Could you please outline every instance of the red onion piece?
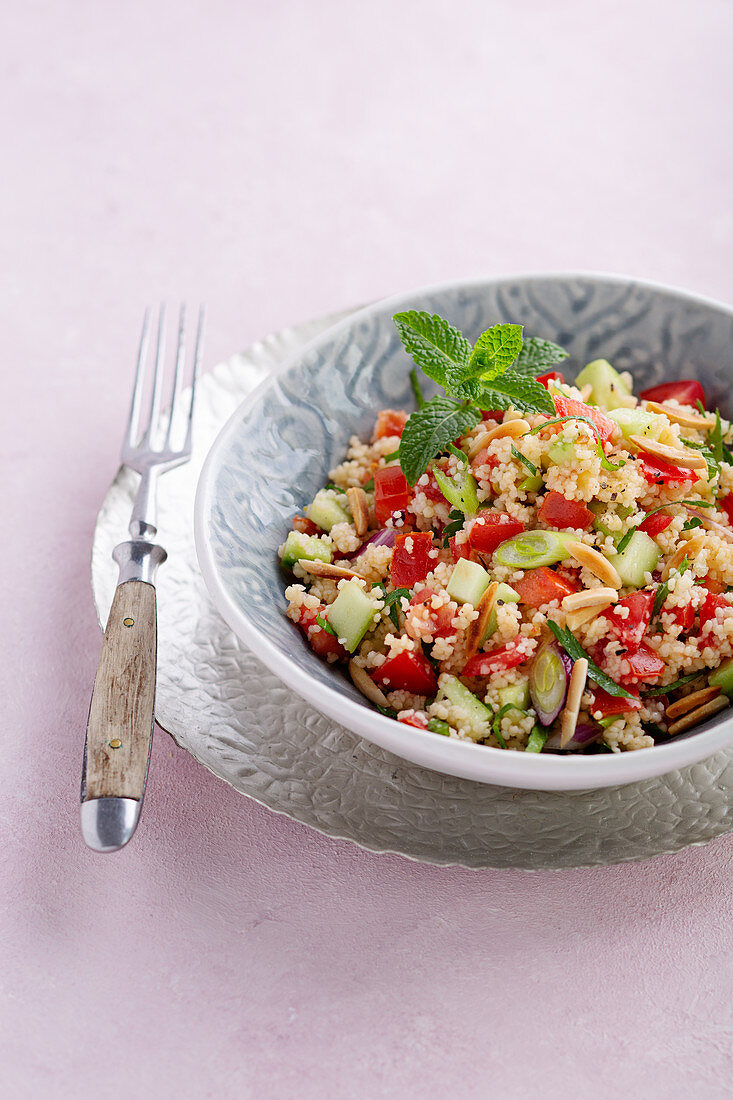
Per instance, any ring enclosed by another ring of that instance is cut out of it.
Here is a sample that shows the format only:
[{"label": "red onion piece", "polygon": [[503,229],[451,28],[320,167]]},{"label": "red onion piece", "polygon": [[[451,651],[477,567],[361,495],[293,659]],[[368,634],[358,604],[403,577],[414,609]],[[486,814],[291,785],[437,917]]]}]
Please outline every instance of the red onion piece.
[{"label": "red onion piece", "polygon": [[396,532],[394,528],[384,528],[370,536],[356,553],[360,554],[369,546],[385,546],[394,547]]},{"label": "red onion piece", "polygon": [[[562,749],[562,751],[576,751],[589,745],[598,739],[603,731],[601,726],[589,723],[578,723],[570,740]],[[544,751],[559,751],[561,747],[561,736],[559,732],[552,735],[546,742],[544,747]]]}]

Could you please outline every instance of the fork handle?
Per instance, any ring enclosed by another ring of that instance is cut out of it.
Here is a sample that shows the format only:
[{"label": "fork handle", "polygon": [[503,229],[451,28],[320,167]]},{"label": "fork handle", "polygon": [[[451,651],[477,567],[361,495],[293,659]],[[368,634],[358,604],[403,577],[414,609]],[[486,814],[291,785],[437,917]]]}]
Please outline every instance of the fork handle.
[{"label": "fork handle", "polygon": [[108,619],[92,695],[87,730],[82,781],[82,832],[88,845],[98,851],[114,851],[128,842],[136,827],[145,788],[152,737],[156,675],[157,634],[156,592],[153,584],[139,579],[123,580],[117,587]]}]

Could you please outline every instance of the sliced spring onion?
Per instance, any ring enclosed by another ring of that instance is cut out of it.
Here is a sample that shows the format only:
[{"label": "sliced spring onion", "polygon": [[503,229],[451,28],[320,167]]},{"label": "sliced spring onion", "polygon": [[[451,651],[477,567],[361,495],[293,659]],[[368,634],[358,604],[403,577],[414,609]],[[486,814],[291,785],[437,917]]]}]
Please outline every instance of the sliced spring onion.
[{"label": "sliced spring onion", "polygon": [[550,726],[561,710],[567,693],[568,676],[558,644],[555,640],[547,639],[538,649],[531,663],[529,673],[529,691],[535,711],[543,726]]},{"label": "sliced spring onion", "polygon": [[469,461],[466,453],[452,443],[449,443],[446,448],[448,452],[452,454],[460,460],[464,465],[468,465]]},{"label": "sliced spring onion", "polygon": [[616,683],[594,663],[570,631],[561,627],[554,621],[550,619],[546,623],[560,644],[574,661],[584,658],[588,661],[588,677],[609,694],[626,698],[635,698],[631,693]]},{"label": "sliced spring onion", "polygon": [[477,483],[472,473],[465,467],[450,478],[438,468],[434,466],[433,473],[440,490],[444,497],[458,510],[465,515],[474,515],[478,512]]},{"label": "sliced spring onion", "polygon": [[494,557],[500,564],[526,570],[542,566],[548,566],[569,557],[566,546],[567,541],[572,541],[572,536],[562,534],[557,532],[541,530],[534,530],[511,537],[500,544],[494,552]]},{"label": "sliced spring onion", "polygon": [[540,753],[549,735],[549,731],[534,727],[529,736],[527,744],[525,748],[526,752]]},{"label": "sliced spring onion", "polygon": [[337,632],[330,623],[329,623],[320,615],[316,615],[316,624],[322,629],[333,636],[338,637]]},{"label": "sliced spring onion", "polygon": [[536,476],[538,473],[538,467],[527,458],[513,445],[511,447],[511,452],[515,458],[516,458],[524,465],[531,475]]}]

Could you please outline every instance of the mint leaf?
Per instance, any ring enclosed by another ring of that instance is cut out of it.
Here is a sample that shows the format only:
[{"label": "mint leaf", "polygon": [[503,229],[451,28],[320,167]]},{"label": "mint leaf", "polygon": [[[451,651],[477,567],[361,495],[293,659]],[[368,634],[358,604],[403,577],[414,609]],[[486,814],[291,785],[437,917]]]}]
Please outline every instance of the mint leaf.
[{"label": "mint leaf", "polygon": [[409,484],[413,487],[418,479],[426,470],[429,464],[446,446],[478,423],[481,415],[474,409],[461,406],[449,398],[435,397],[409,417],[402,434],[399,451],[400,466]]},{"label": "mint leaf", "polygon": [[568,352],[558,345],[550,341],[537,337],[526,338],[516,360],[512,366],[512,370],[527,376],[534,377],[541,373],[545,373],[546,369],[562,361],[568,357]]},{"label": "mint leaf", "polygon": [[441,385],[445,384],[448,370],[458,368],[466,371],[471,353],[471,345],[465,336],[445,319],[422,311],[411,310],[395,314],[393,320],[405,348],[426,375]]},{"label": "mint leaf", "polygon": [[553,415],[556,410],[550,394],[541,384],[530,378],[518,375],[512,369],[483,386],[469,398],[479,408],[485,410],[515,408],[523,412]]},{"label": "mint leaf", "polygon": [[480,335],[471,353],[468,368],[469,377],[480,377],[486,380],[493,380],[508,370],[521,351],[523,340],[522,335],[523,329],[521,325],[504,323],[495,325]]}]

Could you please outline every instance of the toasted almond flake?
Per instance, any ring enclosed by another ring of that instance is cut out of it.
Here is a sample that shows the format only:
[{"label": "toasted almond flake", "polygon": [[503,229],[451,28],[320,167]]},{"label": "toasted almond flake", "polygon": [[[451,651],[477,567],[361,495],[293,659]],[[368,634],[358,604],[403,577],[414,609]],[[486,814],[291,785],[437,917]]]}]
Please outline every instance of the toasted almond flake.
[{"label": "toasted almond flake", "polygon": [[349,663],[348,669],[352,681],[359,691],[368,699],[377,706],[388,707],[389,703],[385,695],[366,672],[352,659]]},{"label": "toasted almond flake", "polygon": [[529,423],[521,418],[517,418],[503,423],[490,430],[486,433],[488,442],[496,439],[508,437],[514,438],[518,438],[531,430]]},{"label": "toasted almond flake", "polygon": [[706,539],[704,535],[696,535],[680,545],[676,549],[666,564],[663,573],[663,579],[667,580],[670,576],[681,564],[686,556],[691,562],[695,557],[704,547],[706,543]]},{"label": "toasted almond flake", "polygon": [[716,423],[715,417],[685,411],[666,404],[650,401],[646,401],[646,410],[664,415],[671,421],[685,427],[707,430],[714,428]]},{"label": "toasted almond flake", "polygon": [[571,740],[576,727],[581,702],[587,678],[588,668],[588,660],[583,657],[574,662],[569,684],[566,701],[561,720],[561,736],[560,747],[564,748]]},{"label": "toasted almond flake", "polygon": [[595,608],[613,602],[617,596],[617,590],[613,588],[601,588],[589,589],[567,595],[562,602],[563,609],[567,611],[574,611],[584,608]]},{"label": "toasted almond flake", "polygon": [[498,587],[498,582],[491,582],[480,599],[475,609],[478,613],[477,618],[471,621],[466,630],[466,657],[470,658],[477,653],[492,612],[495,606]]},{"label": "toasted almond flake", "polygon": [[629,438],[631,442],[643,451],[663,461],[681,468],[696,470],[700,469],[707,470],[707,463],[703,455],[688,449],[673,447],[639,435],[631,435]]},{"label": "toasted almond flake", "polygon": [[347,489],[347,497],[354,522],[355,531],[358,537],[362,537],[367,532],[369,523],[369,509],[366,495],[363,489],[359,487],[351,487]]},{"label": "toasted almond flake", "polygon": [[[582,608],[576,611],[568,612],[566,616],[566,624],[570,630],[575,631],[581,626],[595,618],[603,608],[592,606],[594,607]],[[611,601],[608,601],[606,606],[611,606]],[[614,597],[618,594],[614,593]]]},{"label": "toasted almond flake", "polygon": [[570,541],[566,545],[567,550],[581,565],[585,567],[606,585],[616,590],[622,588],[622,581],[618,573],[611,563],[598,551],[580,542]]},{"label": "toasted almond flake", "polygon": [[489,431],[482,431],[476,436],[474,436],[466,452],[469,460],[473,460],[479,452],[487,446],[490,441]]},{"label": "toasted almond flake", "polygon": [[328,563],[315,560],[303,559],[299,559],[298,563],[306,573],[316,576],[334,579],[346,579],[361,578],[360,574],[354,571]]},{"label": "toasted almond flake", "polygon": [[666,718],[673,721],[676,719],[717,697],[720,692],[719,687],[708,686],[707,687],[697,690],[682,698],[677,700],[669,705],[666,710]]},{"label": "toasted almond flake", "polygon": [[724,695],[719,695],[707,703],[688,713],[668,727],[668,735],[673,736],[686,731],[702,722],[716,713],[729,706],[729,699]]}]

